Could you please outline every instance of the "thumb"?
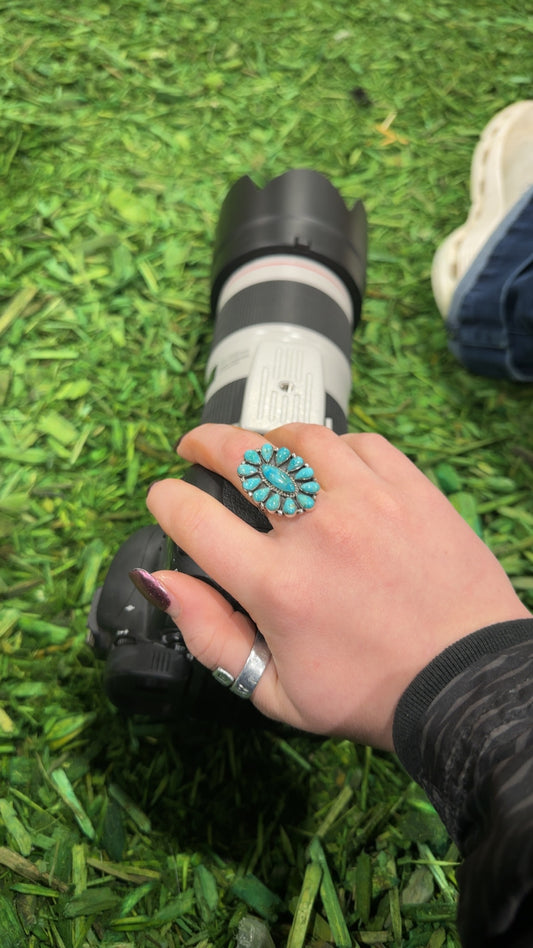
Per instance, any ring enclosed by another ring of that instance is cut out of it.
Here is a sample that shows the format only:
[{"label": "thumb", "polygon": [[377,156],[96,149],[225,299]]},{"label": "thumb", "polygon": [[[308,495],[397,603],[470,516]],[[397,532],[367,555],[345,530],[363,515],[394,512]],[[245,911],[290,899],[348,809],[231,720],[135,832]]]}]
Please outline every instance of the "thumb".
[{"label": "thumb", "polygon": [[[207,583],[197,578],[175,571],[159,571],[153,574],[141,569],[131,570],[130,577],[138,590],[154,605],[166,612],[178,626],[190,653],[210,671],[220,668],[224,670],[233,678],[237,678],[244,666],[253,646],[257,628],[248,616],[234,609],[224,596]],[[272,707],[276,677],[274,663],[270,660],[253,693],[253,700],[257,707],[267,715],[276,716]]]}]

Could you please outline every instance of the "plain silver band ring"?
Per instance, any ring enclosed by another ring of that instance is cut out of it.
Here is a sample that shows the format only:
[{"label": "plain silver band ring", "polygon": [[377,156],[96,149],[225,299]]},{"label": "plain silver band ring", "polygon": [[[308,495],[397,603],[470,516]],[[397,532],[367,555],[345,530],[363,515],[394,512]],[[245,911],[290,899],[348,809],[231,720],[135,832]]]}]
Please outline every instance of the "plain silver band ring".
[{"label": "plain silver band ring", "polygon": [[243,668],[233,683],[230,688],[231,692],[245,699],[250,698],[253,692],[265,670],[271,658],[271,653],[262,634],[257,630],[252,648]]},{"label": "plain silver band ring", "polygon": [[244,666],[239,675],[235,678],[226,670],[219,666],[212,673],[214,678],[225,687],[229,687],[232,692],[240,697],[245,699],[251,696],[269,662],[271,655],[264,638],[258,630],[256,631],[254,643]]}]

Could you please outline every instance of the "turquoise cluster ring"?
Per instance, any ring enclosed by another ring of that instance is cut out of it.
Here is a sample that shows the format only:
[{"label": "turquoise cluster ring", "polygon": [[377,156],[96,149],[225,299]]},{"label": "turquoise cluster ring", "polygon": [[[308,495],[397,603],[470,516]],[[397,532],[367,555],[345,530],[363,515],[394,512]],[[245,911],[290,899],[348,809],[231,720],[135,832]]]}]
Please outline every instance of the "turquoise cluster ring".
[{"label": "turquoise cluster ring", "polygon": [[301,457],[293,453],[286,447],[277,448],[267,442],[258,450],[253,449],[245,451],[243,460],[236,469],[244,492],[266,512],[290,517],[313,509],[320,486],[314,477],[314,471]]}]

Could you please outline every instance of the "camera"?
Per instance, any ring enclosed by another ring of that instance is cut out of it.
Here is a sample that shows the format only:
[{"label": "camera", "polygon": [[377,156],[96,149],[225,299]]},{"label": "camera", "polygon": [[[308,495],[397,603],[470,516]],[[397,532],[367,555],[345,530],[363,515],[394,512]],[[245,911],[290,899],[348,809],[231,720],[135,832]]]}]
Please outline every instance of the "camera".
[{"label": "camera", "polygon": [[[223,202],[215,235],[211,281],[211,312],[214,320],[213,337],[206,369],[207,386],[201,422],[233,424],[261,433],[290,422],[324,424],[340,435],[346,431],[351,381],[352,336],[360,318],[366,268],[366,214],[361,200],[349,208],[330,180],[312,169],[291,169],[260,188],[247,175],[234,183]],[[97,657],[105,660],[104,686],[109,698],[121,711],[165,719],[186,713],[196,717],[215,712],[230,721],[243,706],[225,689],[190,655],[178,628],[163,612],[150,605],[131,583],[128,574],[132,568],[181,570],[219,589],[218,585],[156,525],[141,528],[122,544],[111,563],[102,586],[94,594],[88,619],[88,641]],[[211,495],[262,533],[272,529],[268,518],[228,481],[196,464],[184,475],[188,481]],[[238,609],[243,609],[222,589],[218,590]]]}]

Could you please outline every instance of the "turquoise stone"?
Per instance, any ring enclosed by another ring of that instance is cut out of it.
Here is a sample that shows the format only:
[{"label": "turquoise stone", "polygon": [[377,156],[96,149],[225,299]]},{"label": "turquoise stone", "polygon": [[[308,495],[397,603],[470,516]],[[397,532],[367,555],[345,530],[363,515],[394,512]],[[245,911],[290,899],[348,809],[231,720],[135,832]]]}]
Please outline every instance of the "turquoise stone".
[{"label": "turquoise stone", "polygon": [[264,461],[269,462],[273,456],[274,450],[273,446],[269,443],[265,443],[261,448],[261,454]]},{"label": "turquoise stone", "polygon": [[315,500],[313,497],[300,493],[298,493],[296,499],[300,507],[305,510],[309,510],[313,508],[315,504]]},{"label": "turquoise stone", "polygon": [[294,474],[294,479],[298,481],[301,480],[309,480],[313,478],[314,474],[313,469],[309,466],[305,466]]},{"label": "turquoise stone", "polygon": [[242,484],[245,491],[252,491],[259,487],[261,483],[261,479],[258,475],[254,477],[251,477],[247,479],[243,480]]},{"label": "turquoise stone", "polygon": [[281,498],[279,494],[275,493],[268,498],[265,504],[265,508],[270,512],[275,512],[279,509],[281,502]]},{"label": "turquoise stone", "polygon": [[289,449],[285,447],[280,447],[276,453],[276,460],[275,462],[278,466],[284,463],[291,457],[291,453]]},{"label": "turquoise stone", "polygon": [[253,498],[256,502],[261,503],[267,499],[270,492],[270,488],[268,486],[264,486],[259,488],[253,492]]},{"label": "turquoise stone", "polygon": [[320,485],[315,481],[311,481],[300,485],[299,489],[303,492],[307,494],[316,494],[320,489]]},{"label": "turquoise stone", "polygon": [[296,456],[292,458],[287,466],[287,471],[291,473],[291,472],[296,471],[304,465],[304,460],[300,456]]},{"label": "turquoise stone", "polygon": [[261,458],[258,452],[254,450],[247,450],[244,454],[244,460],[251,464],[258,465],[262,463]]},{"label": "turquoise stone", "polygon": [[296,486],[292,478],[287,473],[272,465],[267,464],[262,466],[261,471],[264,480],[277,489],[283,492],[292,494],[296,492]]},{"label": "turquoise stone", "polygon": [[298,508],[295,500],[291,498],[287,498],[283,503],[282,512],[287,515],[290,516],[296,513]]},{"label": "turquoise stone", "polygon": [[238,475],[242,477],[247,477],[258,473],[256,467],[250,464],[246,463],[242,463],[238,466],[237,471]]}]

